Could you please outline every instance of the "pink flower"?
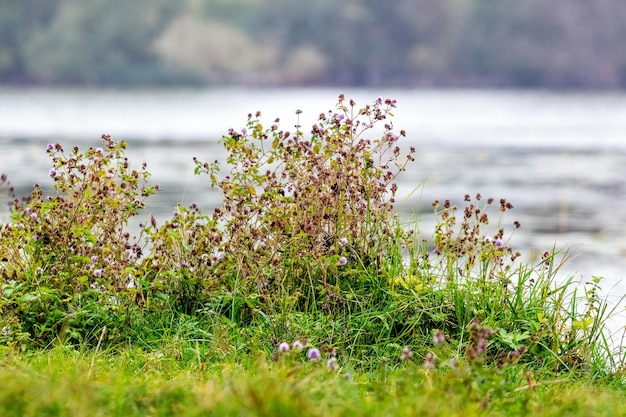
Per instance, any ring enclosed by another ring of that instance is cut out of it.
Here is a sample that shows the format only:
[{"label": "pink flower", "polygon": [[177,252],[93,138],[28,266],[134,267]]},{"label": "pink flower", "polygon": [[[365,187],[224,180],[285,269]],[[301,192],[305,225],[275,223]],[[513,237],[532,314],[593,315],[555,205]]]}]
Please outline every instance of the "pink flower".
[{"label": "pink flower", "polygon": [[413,354],[409,348],[408,346],[405,346],[402,351],[400,359],[404,361],[410,359],[413,355]]},{"label": "pink flower", "polygon": [[435,368],[436,356],[432,353],[428,353],[426,356],[424,365],[425,369],[430,370],[436,369]]}]

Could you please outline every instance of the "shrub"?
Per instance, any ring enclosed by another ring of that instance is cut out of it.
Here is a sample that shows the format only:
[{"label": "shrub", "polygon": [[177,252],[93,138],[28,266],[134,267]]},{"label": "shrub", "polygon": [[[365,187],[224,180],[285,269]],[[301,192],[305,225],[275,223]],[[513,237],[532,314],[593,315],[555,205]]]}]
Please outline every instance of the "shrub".
[{"label": "shrub", "polygon": [[140,171],[133,170],[124,154],[125,142],[116,143],[107,136],[102,136],[103,148],[89,149],[82,154],[76,146],[67,156],[60,144],[49,144],[47,150],[52,160],[53,167],[49,174],[53,181],[56,195],[43,198],[43,190],[36,184],[29,200],[13,200],[12,222],[3,226],[0,236],[0,252],[4,261],[1,272],[4,297],[2,307],[5,317],[13,317],[21,322],[24,330],[32,336],[48,340],[63,329],[67,330],[83,313],[81,307],[97,299],[103,306],[120,304],[123,294],[137,295],[140,303],[140,294],[131,289],[136,262],[142,255],[142,246],[124,228],[130,218],[143,207],[145,198],[155,192],[157,188],[145,186],[149,175],[144,164]]},{"label": "shrub", "polygon": [[[219,161],[207,163],[196,159],[196,174],[204,173],[209,175],[211,185],[218,188],[223,196],[223,206],[215,209],[211,216],[205,216],[195,207],[177,210],[174,219],[166,224],[167,231],[153,234],[152,265],[171,265],[182,268],[205,268],[205,282],[218,281],[231,291],[235,289],[244,293],[248,304],[252,298],[265,305],[294,296],[293,303],[304,309],[317,308],[317,299],[342,298],[330,284],[347,288],[354,285],[359,276],[347,272],[354,268],[381,270],[408,237],[392,212],[397,188],[395,178],[413,158],[414,147],[404,157],[397,142],[405,131],[395,134],[390,119],[396,100],[378,98],[374,103],[359,108],[353,100],[347,101],[341,94],[336,110],[321,114],[309,137],[297,125],[295,132],[281,130],[278,118],[268,128],[263,125],[260,112],[249,114],[246,127],[239,131],[231,128],[221,141],[228,155],[226,162],[230,169],[221,178]],[[371,138],[380,123],[383,127],[381,137]]]}]

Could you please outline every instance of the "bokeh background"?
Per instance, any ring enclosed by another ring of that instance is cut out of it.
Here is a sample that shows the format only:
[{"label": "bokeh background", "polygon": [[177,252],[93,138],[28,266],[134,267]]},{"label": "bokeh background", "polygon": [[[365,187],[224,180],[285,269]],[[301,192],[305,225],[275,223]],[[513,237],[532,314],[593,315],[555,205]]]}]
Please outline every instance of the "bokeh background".
[{"label": "bokeh background", "polygon": [[[260,110],[269,121],[279,116],[286,127],[311,125],[319,113],[332,109],[339,92],[364,104],[380,96],[398,99],[395,127],[407,130],[406,146],[417,146],[417,160],[401,181],[401,192],[408,197],[398,210],[428,238],[435,223],[429,203],[449,198],[461,205],[465,193],[509,199],[516,208],[503,220],[506,228],[518,219],[523,225],[507,243],[531,261],[555,246],[573,255],[563,272],[563,278],[573,275],[584,281],[593,275],[604,276],[604,295],[617,301],[626,291],[623,280],[626,269],[626,53],[626,10],[623,0],[319,0],[315,1],[291,0],[0,0],[0,168],[20,195],[27,194],[36,181],[51,191],[46,143],[59,142],[67,148],[98,146],[101,133],[129,142],[130,162],[145,162],[163,191],[148,206],[145,216],[152,212],[161,221],[170,216],[176,204],[198,203],[207,211],[221,201],[205,179],[193,176],[192,156],[209,161],[223,156],[217,139],[231,127],[242,128],[249,112]],[[2,204],[0,218],[8,218],[7,204]],[[7,198],[7,189],[0,189],[0,199]]]},{"label": "bokeh background", "polygon": [[1,0],[0,5],[0,82],[22,85],[120,86],[207,85],[283,86],[288,85],[389,87],[394,86],[601,88],[624,88],[626,84],[626,50],[622,42],[626,37],[626,9],[621,0],[559,0],[548,3],[541,0],[343,0],[318,0],[314,2],[299,0],[46,0]]}]

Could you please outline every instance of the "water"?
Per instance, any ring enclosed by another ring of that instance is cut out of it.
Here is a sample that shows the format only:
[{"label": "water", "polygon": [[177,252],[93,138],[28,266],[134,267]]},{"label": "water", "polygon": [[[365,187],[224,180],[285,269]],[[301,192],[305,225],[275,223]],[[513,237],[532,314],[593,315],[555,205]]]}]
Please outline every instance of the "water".
[{"label": "water", "polygon": [[[395,128],[407,130],[406,146],[417,146],[416,161],[400,182],[400,194],[407,196],[422,180],[427,181],[398,208],[405,219],[419,219],[419,230],[428,235],[435,223],[430,205],[433,200],[449,198],[460,205],[465,194],[489,196],[510,200],[516,207],[505,217],[505,225],[518,219],[523,225],[508,243],[530,258],[553,247],[568,248],[572,257],[565,272],[585,279],[594,275],[605,276],[603,287],[606,296],[616,300],[626,293],[626,284],[622,281],[626,265],[626,109],[626,93],[571,93],[538,91],[360,90],[311,89],[249,90],[245,89],[125,91],[75,90],[34,90],[2,89],[0,93],[0,168],[22,194],[27,192],[35,181],[49,187],[49,160],[44,150],[47,142],[59,142],[67,148],[75,144],[82,149],[99,145],[101,133],[129,142],[128,156],[133,163],[147,162],[154,180],[164,191],[154,198],[147,209],[159,219],[168,218],[176,204],[196,203],[207,209],[219,203],[219,196],[209,188],[207,179],[194,176],[192,157],[213,161],[222,155],[217,139],[230,127],[243,128],[248,113],[261,110],[268,123],[280,116],[283,127],[291,130],[298,122],[307,130],[320,113],[333,109],[339,91],[363,105],[379,96],[396,98],[399,106],[393,119]],[[298,109],[304,111],[299,117],[294,113]]]}]

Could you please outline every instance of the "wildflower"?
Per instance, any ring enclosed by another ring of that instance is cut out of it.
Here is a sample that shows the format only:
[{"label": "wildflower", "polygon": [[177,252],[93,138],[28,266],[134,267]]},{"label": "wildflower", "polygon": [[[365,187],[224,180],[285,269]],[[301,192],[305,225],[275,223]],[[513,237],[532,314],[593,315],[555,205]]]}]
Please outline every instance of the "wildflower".
[{"label": "wildflower", "polygon": [[54,148],[54,144],[50,143],[48,143],[46,149],[48,151],[52,151]]},{"label": "wildflower", "polygon": [[104,274],[104,270],[102,269],[95,269],[93,273],[94,276],[97,277],[102,277]]},{"label": "wildflower", "polygon": [[340,238],[342,239],[339,239],[338,244],[341,247],[343,247],[347,245],[348,243],[348,239],[344,237]]},{"label": "wildflower", "polygon": [[342,256],[338,260],[339,265],[342,266],[347,264],[347,258]]},{"label": "wildflower", "polygon": [[37,221],[38,217],[36,213],[31,213],[30,216],[32,219],[32,220]]},{"label": "wildflower", "polygon": [[311,360],[317,360],[321,357],[320,352],[317,348],[310,348],[307,354],[307,357]]},{"label": "wildflower", "polygon": [[333,371],[337,370],[339,366],[335,357],[330,357],[327,362],[327,366],[329,370]]},{"label": "wildflower", "polygon": [[98,153],[102,154],[104,152],[102,148],[99,147],[98,149],[97,147],[95,151]]},{"label": "wildflower", "polygon": [[303,348],[303,344],[298,340],[297,340],[293,342],[292,347],[294,349],[299,350]]},{"label": "wildflower", "polygon": [[408,346],[405,346],[402,351],[400,358],[404,361],[410,359],[413,355],[413,354],[409,348]]},{"label": "wildflower", "polygon": [[50,177],[51,177],[55,178],[57,176],[58,172],[56,169],[52,168],[49,172]]},{"label": "wildflower", "polygon": [[289,344],[287,342],[283,342],[279,344],[278,348],[279,352],[288,352],[290,348]]},{"label": "wildflower", "polygon": [[498,247],[503,247],[504,245],[504,241],[503,243],[502,239],[496,239],[494,243],[495,246]]},{"label": "wildflower", "polygon": [[429,352],[426,356],[424,365],[425,369],[430,370],[434,370],[435,366],[436,357],[433,353]]},{"label": "wildflower", "polygon": [[91,261],[94,265],[97,262],[98,258],[98,257],[94,255],[94,256],[91,257]]},{"label": "wildflower", "polygon": [[434,333],[433,339],[433,343],[436,345],[442,344],[445,340],[445,335],[440,330],[436,330]]}]

